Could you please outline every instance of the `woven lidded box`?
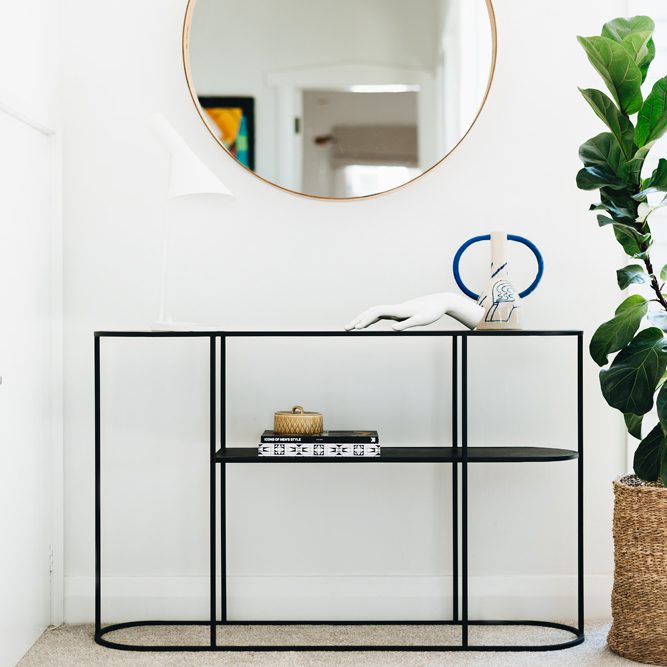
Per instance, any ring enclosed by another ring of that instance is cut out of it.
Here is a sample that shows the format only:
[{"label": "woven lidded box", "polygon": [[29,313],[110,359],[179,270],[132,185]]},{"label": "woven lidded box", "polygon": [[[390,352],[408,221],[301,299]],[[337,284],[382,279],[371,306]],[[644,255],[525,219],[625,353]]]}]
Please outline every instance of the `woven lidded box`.
[{"label": "woven lidded box", "polygon": [[323,417],[321,413],[304,411],[303,407],[299,406],[295,406],[291,411],[278,411],[274,413],[274,433],[282,435],[319,435],[323,430]]}]

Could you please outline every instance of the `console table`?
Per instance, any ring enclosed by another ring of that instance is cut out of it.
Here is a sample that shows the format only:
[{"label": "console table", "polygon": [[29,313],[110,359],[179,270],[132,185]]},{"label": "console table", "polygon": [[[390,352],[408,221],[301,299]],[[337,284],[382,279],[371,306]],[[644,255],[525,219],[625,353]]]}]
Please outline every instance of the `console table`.
[{"label": "console table", "polygon": [[[539,651],[569,648],[584,642],[583,467],[583,332],[573,330],[495,331],[451,331],[418,330],[409,332],[377,331],[346,332],[338,331],[190,331],[97,331],[94,336],[95,414],[95,642],[110,648],[139,651],[513,651]],[[227,616],[226,517],[226,467],[236,463],[250,463],[263,465],[313,463],[327,465],[353,464],[378,465],[396,463],[447,464],[451,466],[452,486],[452,563],[453,599],[451,619],[432,621],[247,621],[229,620]],[[102,626],[101,499],[101,343],[104,338],[199,338],[208,339],[210,371],[209,376],[209,453],[210,617],[200,621],[133,621]],[[226,343],[229,338],[334,337],[389,337],[398,340],[402,338],[435,337],[450,339],[452,360],[452,429],[451,446],[417,447],[382,447],[380,457],[359,458],[259,457],[257,447],[226,447]],[[468,466],[478,463],[519,463],[568,461],[577,458],[577,626],[545,621],[474,620],[469,617],[468,528]],[[567,337],[576,343],[577,448],[572,450],[543,447],[468,447],[468,339],[488,337]],[[234,624],[259,625],[452,625],[460,627],[461,642],[453,645],[231,645],[218,642],[217,627]],[[572,640],[545,645],[475,645],[469,641],[469,627],[478,625],[537,626],[571,632]],[[205,625],[210,628],[210,642],[206,645],[133,645],[114,641],[104,636],[125,627]],[[217,590],[216,554],[219,548],[221,557],[221,589]],[[220,466],[220,507],[216,507],[216,469]],[[221,617],[216,614],[218,594],[221,601]],[[220,404],[220,424],[215,415]],[[221,390],[217,394],[218,377]]]}]

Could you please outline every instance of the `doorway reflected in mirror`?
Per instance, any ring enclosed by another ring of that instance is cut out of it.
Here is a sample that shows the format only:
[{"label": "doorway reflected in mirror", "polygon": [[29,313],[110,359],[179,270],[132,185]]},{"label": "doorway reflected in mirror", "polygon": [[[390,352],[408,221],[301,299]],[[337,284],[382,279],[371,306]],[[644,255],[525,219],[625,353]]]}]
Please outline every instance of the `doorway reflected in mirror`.
[{"label": "doorway reflected in mirror", "polygon": [[370,192],[379,192],[396,187],[422,173],[419,162],[417,98],[418,91],[385,91],[382,86],[365,91],[303,91],[302,190],[316,196],[341,198],[362,196]]}]

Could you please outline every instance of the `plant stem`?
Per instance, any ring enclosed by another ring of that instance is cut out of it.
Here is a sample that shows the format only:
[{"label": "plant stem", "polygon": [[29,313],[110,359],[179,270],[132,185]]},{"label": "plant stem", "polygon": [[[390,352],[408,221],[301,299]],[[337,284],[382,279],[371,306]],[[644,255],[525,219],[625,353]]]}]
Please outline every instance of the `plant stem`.
[{"label": "plant stem", "polygon": [[[650,279],[650,285],[656,295],[658,301],[666,312],[667,310],[667,302],[661,291],[661,287],[655,274],[649,253],[650,249],[650,244],[645,242],[641,242],[640,246],[643,256],[643,261],[645,265],[646,271]],[[647,222],[650,212],[640,224],[642,231],[647,231]]]},{"label": "plant stem", "polygon": [[[657,299],[664,309],[667,311],[667,302],[662,293],[656,276],[655,275],[650,257],[647,253],[643,260],[648,274],[650,278],[650,284],[657,297]],[[649,251],[647,246],[645,252]]]}]

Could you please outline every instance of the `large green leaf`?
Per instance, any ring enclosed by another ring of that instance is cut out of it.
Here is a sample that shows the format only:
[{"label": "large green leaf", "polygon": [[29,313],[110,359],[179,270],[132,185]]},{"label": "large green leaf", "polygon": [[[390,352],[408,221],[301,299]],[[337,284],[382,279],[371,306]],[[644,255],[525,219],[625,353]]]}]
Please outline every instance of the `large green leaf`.
[{"label": "large green leaf", "polygon": [[655,45],[651,37],[651,32],[647,31],[631,33],[621,41],[621,46],[626,49],[630,56],[638,67],[642,75],[642,84],[646,78],[650,64],[655,56]]},{"label": "large green leaf", "polygon": [[644,183],[642,191],[633,197],[636,200],[644,198],[649,194],[657,192],[667,192],[667,160],[661,157],[657,167],[653,172],[650,178]]},{"label": "large green leaf", "polygon": [[665,266],[664,264],[660,272],[660,279],[663,281],[667,281],[667,263]]},{"label": "large green leaf", "polygon": [[616,309],[614,318],[602,324],[595,332],[590,343],[589,350],[592,358],[600,367],[607,364],[609,354],[620,350],[630,343],[635,335],[643,318],[646,314],[648,309],[648,303],[642,295],[632,295],[624,300]]},{"label": "large green leaf", "polygon": [[581,145],[579,149],[579,156],[581,160],[586,167],[600,167],[612,173],[624,181],[628,174],[626,161],[621,148],[612,133],[607,132],[603,132],[588,140]]},{"label": "large green leaf", "polygon": [[641,91],[642,73],[626,49],[619,43],[607,37],[578,37],[579,42],[585,50],[589,60],[601,76],[623,113],[628,115],[638,112],[642,105],[642,95]]},{"label": "large green leaf", "polygon": [[657,424],[646,437],[640,443],[635,453],[633,464],[634,470],[637,476],[646,481],[656,481],[660,475],[660,471],[665,451],[665,437],[660,424]]},{"label": "large green leaf", "polygon": [[648,52],[648,56],[647,60],[640,65],[640,70],[642,74],[642,84],[645,81],[647,76],[649,67],[654,58],[656,54],[656,48],[654,40],[651,38],[647,44]]},{"label": "large green leaf", "polygon": [[641,440],[641,428],[644,415],[640,416],[629,413],[624,415],[625,424],[629,434],[637,439]]},{"label": "large green leaf", "polygon": [[602,207],[611,215],[615,222],[634,226],[638,216],[638,202],[633,199],[633,191],[626,189],[616,189],[604,187],[600,189],[600,198]]},{"label": "large green leaf", "polygon": [[667,77],[663,77],[656,82],[640,109],[637,119],[635,133],[635,142],[639,148],[661,137],[667,129]]},{"label": "large green leaf", "polygon": [[637,230],[637,224],[633,221],[618,222],[613,219],[603,215],[597,215],[598,226],[602,227],[611,225],[616,238],[623,248],[627,255],[634,258],[643,259],[652,243],[651,233],[642,233]]},{"label": "large green leaf", "polygon": [[667,429],[667,384],[663,384],[658,393],[656,400],[656,406],[659,420],[663,430]]},{"label": "large green leaf", "polygon": [[642,74],[642,84],[646,79],[649,67],[654,58],[656,54],[656,48],[654,40],[651,38],[648,42],[647,46],[648,52],[648,56],[646,60],[639,66]]},{"label": "large green leaf", "polygon": [[642,74],[642,82],[645,80],[649,66],[655,55],[655,45],[651,36],[655,28],[654,20],[647,16],[637,16],[629,18],[617,18],[605,24],[602,30],[602,35],[622,44],[627,49],[635,52],[635,62],[638,66]]},{"label": "large green leaf", "polygon": [[647,143],[636,151],[634,156],[627,164],[630,179],[633,184],[638,185],[641,183],[641,173],[647,156],[655,142],[652,141]]},{"label": "large green leaf", "polygon": [[629,35],[635,32],[642,32],[647,31],[651,34],[655,29],[655,23],[650,17],[642,15],[627,18],[622,17],[614,19],[604,24],[601,35],[615,41],[620,42]]},{"label": "large green leaf", "polygon": [[642,331],[625,347],[618,354],[609,368],[600,370],[600,381],[603,395],[609,405],[624,413],[645,414],[653,407],[653,395],[667,365],[667,339],[660,328],[651,327]]},{"label": "large green leaf", "polygon": [[611,218],[604,215],[597,215],[597,219],[599,227],[602,227],[611,225],[615,225],[628,227],[636,231],[636,223],[633,221],[626,221],[618,222]]},{"label": "large green leaf", "polygon": [[577,187],[582,190],[596,190],[605,187],[616,189],[622,189],[626,187],[626,182],[617,176],[612,172],[602,167],[594,166],[582,168],[577,174],[576,179]]},{"label": "large green leaf", "polygon": [[634,142],[634,128],[629,119],[620,112],[612,100],[604,92],[594,89],[579,89],[581,93],[596,114],[607,126],[615,138],[621,148],[626,159],[629,160],[633,157],[635,149]]},{"label": "large green leaf", "polygon": [[617,270],[617,282],[620,289],[626,289],[631,284],[642,284],[646,282],[648,277],[645,272],[643,266],[636,264],[631,264],[621,269]]},{"label": "large green leaf", "polygon": [[614,234],[616,239],[623,248],[624,252],[629,256],[636,259],[644,259],[651,244],[651,234],[642,234],[628,225],[615,223],[613,227]]}]

